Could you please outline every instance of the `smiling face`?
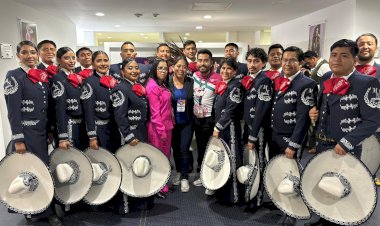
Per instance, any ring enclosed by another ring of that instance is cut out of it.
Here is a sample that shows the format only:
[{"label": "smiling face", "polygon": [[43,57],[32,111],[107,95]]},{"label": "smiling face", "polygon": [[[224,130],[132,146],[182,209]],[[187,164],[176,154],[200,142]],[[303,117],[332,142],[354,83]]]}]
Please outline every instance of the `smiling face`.
[{"label": "smiling face", "polygon": [[221,66],[220,73],[221,75],[223,80],[226,81],[232,79],[236,74],[236,70],[232,67],[230,66],[226,63],[225,63]]},{"label": "smiling face", "polygon": [[158,63],[157,70],[157,78],[159,82],[163,82],[166,78],[168,75],[168,63],[167,65],[166,61],[162,61]]},{"label": "smiling face", "polygon": [[257,73],[265,67],[265,63],[259,58],[252,56],[254,55],[249,55],[247,58],[247,67],[250,74],[255,74]]},{"label": "smiling face", "polygon": [[239,54],[239,52],[236,48],[235,46],[226,46],[224,50],[224,57],[227,58],[231,58],[236,59]]},{"label": "smiling face", "polygon": [[135,52],[135,47],[131,44],[124,44],[121,49],[121,51],[120,55],[123,61],[124,60],[131,58],[135,58],[137,54],[136,50]]},{"label": "smiling face", "polygon": [[73,51],[69,51],[62,55],[62,57],[57,59],[57,61],[61,67],[69,71],[70,71],[74,70],[76,61],[75,58],[75,53]]},{"label": "smiling face", "polygon": [[53,64],[53,61],[56,56],[56,48],[50,43],[44,43],[39,50],[40,54],[40,57],[42,61],[43,62],[50,65],[51,64]]},{"label": "smiling face", "polygon": [[350,52],[350,48],[348,47],[336,47],[331,51],[329,61],[329,65],[334,75],[338,77],[345,76],[349,75],[353,70],[355,63],[355,59]]},{"label": "smiling face", "polygon": [[178,60],[176,64],[172,67],[174,74],[177,78],[182,79],[186,76],[187,69],[187,65],[184,59],[179,59],[181,60]]},{"label": "smiling face", "polygon": [[140,75],[140,71],[138,63],[136,61],[132,61],[126,65],[125,66],[122,71],[123,77],[134,83],[137,81]]},{"label": "smiling face", "polygon": [[109,70],[110,64],[109,59],[107,55],[103,53],[99,53],[101,54],[98,54],[92,63],[93,68],[99,73],[102,74],[107,74],[108,70]]},{"label": "smiling face", "polygon": [[211,72],[211,68],[213,67],[213,62],[209,55],[207,54],[198,54],[197,65],[196,64],[197,70],[198,70],[203,74],[207,74]]},{"label": "smiling face", "polygon": [[193,44],[189,44],[188,46],[187,44],[183,51],[184,55],[188,58],[194,61],[196,57],[197,50],[195,45]]},{"label": "smiling face", "polygon": [[270,50],[268,57],[268,61],[272,68],[277,69],[281,67],[281,62],[283,50],[282,52],[281,48],[274,48]]},{"label": "smiling face", "polygon": [[376,40],[371,36],[363,36],[357,40],[357,45],[359,49],[358,58],[361,61],[369,61],[373,59],[376,52],[377,48]]},{"label": "smiling face", "polygon": [[293,51],[287,51],[283,53],[282,60],[282,69],[284,73],[285,76],[289,77],[297,73],[300,69],[300,62],[299,62],[297,57],[297,53]]},{"label": "smiling face", "polygon": [[33,46],[27,45],[23,45],[20,50],[18,54],[17,52],[17,57],[18,57],[21,63],[31,68],[35,67],[36,63],[37,65],[39,54],[38,56],[38,52]]},{"label": "smiling face", "polygon": [[81,66],[85,67],[86,68],[87,68],[91,66],[91,62],[92,52],[88,50],[82,50],[81,52],[80,50],[79,57],[77,59]]},{"label": "smiling face", "polygon": [[170,48],[168,46],[162,45],[164,46],[160,46],[157,51],[156,53],[157,57],[162,59],[167,60],[170,58]]}]

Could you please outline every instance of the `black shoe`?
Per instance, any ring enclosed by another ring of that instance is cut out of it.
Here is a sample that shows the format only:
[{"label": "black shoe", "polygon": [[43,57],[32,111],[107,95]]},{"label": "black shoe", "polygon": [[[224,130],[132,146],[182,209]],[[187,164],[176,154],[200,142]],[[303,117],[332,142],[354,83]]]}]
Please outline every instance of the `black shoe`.
[{"label": "black shoe", "polygon": [[57,215],[51,215],[48,217],[48,221],[51,226],[63,226],[63,223],[62,222]]},{"label": "black shoe", "polygon": [[162,192],[158,192],[156,195],[156,197],[162,199],[166,199],[167,197],[167,195],[166,194]]},{"label": "black shoe", "polygon": [[244,212],[249,213],[254,213],[260,208],[256,206],[258,205],[253,205],[253,204],[251,205],[249,204],[245,207]]},{"label": "black shoe", "polygon": [[288,216],[287,215],[282,223],[283,226],[294,226],[296,222],[296,219],[292,217]]},{"label": "black shoe", "polygon": [[338,225],[321,218],[316,222],[310,223],[306,223],[303,225],[308,226],[329,226]]}]

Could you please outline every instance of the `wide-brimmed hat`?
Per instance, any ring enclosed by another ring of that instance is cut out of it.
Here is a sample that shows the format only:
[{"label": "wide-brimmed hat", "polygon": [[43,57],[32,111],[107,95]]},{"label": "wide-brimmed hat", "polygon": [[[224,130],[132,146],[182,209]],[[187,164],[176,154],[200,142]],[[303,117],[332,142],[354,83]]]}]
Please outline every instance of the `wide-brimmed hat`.
[{"label": "wide-brimmed hat", "polygon": [[9,154],[2,159],[0,163],[0,199],[6,207],[16,212],[24,214],[37,214],[46,210],[52,201],[54,194],[54,185],[52,177],[45,163],[35,155],[29,152],[23,154],[13,153]]},{"label": "wide-brimmed hat", "polygon": [[300,175],[301,167],[298,161],[294,159],[287,158],[285,155],[281,154],[276,156],[269,161],[266,167],[264,174],[264,185],[267,193],[270,198],[273,202],[278,208],[289,216],[299,219],[310,219],[310,212],[308,208],[302,199],[300,192]]},{"label": "wide-brimmed hat", "polygon": [[75,148],[71,147],[67,150],[63,150],[58,148],[53,151],[50,155],[50,169],[52,173],[55,183],[55,196],[57,200],[64,204],[73,204],[83,199],[89,191],[91,187],[93,175],[91,162],[81,151]]},{"label": "wide-brimmed hat", "polygon": [[90,148],[87,148],[84,153],[90,160],[92,165],[93,173],[93,180],[92,185],[89,192],[84,198],[85,202],[91,205],[100,205],[108,201],[116,194],[119,189],[121,182],[121,167],[118,161],[115,156],[104,148],[99,147],[99,150],[94,150]]},{"label": "wide-brimmed hat", "polygon": [[243,155],[243,166],[239,167],[236,172],[236,175],[239,182],[246,185],[245,196],[245,201],[247,202],[252,199],[256,196],[259,188],[260,180],[260,176],[259,159],[257,154],[256,149],[252,150],[245,149]]},{"label": "wide-brimmed hat", "polygon": [[222,187],[227,181],[231,173],[230,159],[229,155],[231,152],[227,144],[220,138],[211,137],[209,141],[206,149],[204,158],[202,162],[202,165],[200,174],[200,178],[204,187],[211,190],[216,190]]},{"label": "wide-brimmed hat", "polygon": [[360,159],[367,167],[370,171],[372,175],[375,175],[379,168],[380,164],[380,145],[379,141],[374,134],[364,140],[362,143],[362,150]]},{"label": "wide-brimmed hat", "polygon": [[371,175],[369,171],[363,163],[350,153],[343,155],[337,155],[333,149],[315,155],[306,166],[301,177],[301,181],[302,197],[311,210],[326,220],[343,225],[357,225],[366,221],[371,215],[376,207],[377,197],[377,192]]},{"label": "wide-brimmed hat", "polygon": [[134,197],[148,197],[157,193],[165,186],[169,179],[171,171],[170,163],[166,156],[159,150],[151,145],[141,142],[134,146],[129,145],[125,145],[118,149],[115,155],[120,163],[122,171],[122,181],[120,186],[120,190],[127,195]]}]

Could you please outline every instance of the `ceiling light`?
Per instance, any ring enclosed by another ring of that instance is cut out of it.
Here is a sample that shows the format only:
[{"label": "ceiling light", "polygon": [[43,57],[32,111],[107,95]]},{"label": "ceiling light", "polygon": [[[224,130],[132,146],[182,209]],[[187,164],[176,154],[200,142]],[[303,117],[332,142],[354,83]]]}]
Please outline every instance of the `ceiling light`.
[{"label": "ceiling light", "polygon": [[153,17],[155,17],[155,18],[161,14],[155,13],[153,13]]},{"label": "ceiling light", "polygon": [[202,17],[205,19],[211,19],[213,17],[210,15],[206,15]]},{"label": "ceiling light", "polygon": [[144,15],[140,13],[135,13],[134,15],[138,18]]},{"label": "ceiling light", "polygon": [[113,37],[109,36],[106,38],[110,39]]},{"label": "ceiling light", "polygon": [[201,26],[198,26],[194,27],[198,30],[200,30],[204,28]]},{"label": "ceiling light", "polygon": [[184,41],[185,40],[189,39],[187,37],[183,37]]},{"label": "ceiling light", "polygon": [[95,15],[100,17],[105,16],[105,14],[101,12],[97,12]]},{"label": "ceiling light", "polygon": [[200,40],[197,42],[201,43],[204,41]]},{"label": "ceiling light", "polygon": [[189,33],[185,33],[186,36],[189,36],[191,34]]},{"label": "ceiling light", "polygon": [[146,37],[145,35],[144,39],[148,39],[147,35]]},{"label": "ceiling light", "polygon": [[120,25],[114,25],[114,27],[118,28],[122,26]]}]

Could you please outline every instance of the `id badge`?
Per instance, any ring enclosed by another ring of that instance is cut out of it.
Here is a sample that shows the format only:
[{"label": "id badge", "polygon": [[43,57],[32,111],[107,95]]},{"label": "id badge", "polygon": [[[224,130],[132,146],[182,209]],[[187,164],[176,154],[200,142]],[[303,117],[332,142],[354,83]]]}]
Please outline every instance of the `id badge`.
[{"label": "id badge", "polygon": [[177,112],[185,112],[186,104],[186,100],[177,100]]}]

